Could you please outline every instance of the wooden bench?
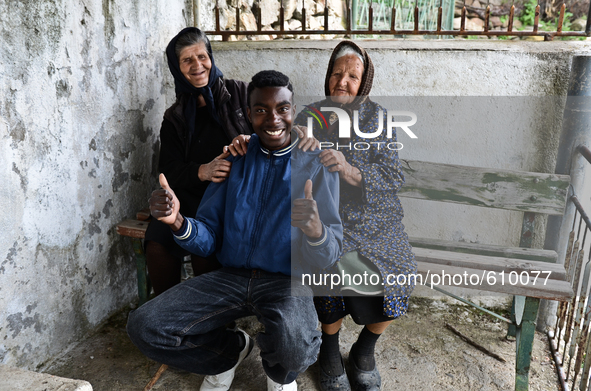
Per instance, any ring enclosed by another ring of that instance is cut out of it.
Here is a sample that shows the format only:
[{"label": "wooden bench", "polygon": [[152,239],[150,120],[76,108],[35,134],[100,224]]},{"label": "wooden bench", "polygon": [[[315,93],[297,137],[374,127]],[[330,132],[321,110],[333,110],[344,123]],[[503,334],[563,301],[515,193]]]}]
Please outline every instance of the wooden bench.
[{"label": "wooden bench", "polygon": [[[529,369],[537,314],[540,299],[567,301],[572,297],[573,293],[563,265],[557,263],[557,254],[552,251],[531,248],[535,213],[560,215],[564,212],[569,181],[569,176],[480,168],[406,160],[402,160],[406,183],[400,192],[400,196],[418,199],[524,212],[520,247],[516,247],[416,238],[410,238],[417,260],[419,273],[426,283],[440,281],[434,288],[441,291],[440,285],[451,285],[484,291],[505,293],[515,295],[511,319],[503,319],[510,323],[509,334],[516,337],[516,367],[515,390],[528,390]],[[150,215],[148,209],[137,213],[136,219],[126,220],[117,225],[117,233],[132,238],[137,268],[139,304],[147,302],[150,288],[146,272],[146,264],[142,241],[144,237]],[[456,284],[450,276],[465,276],[473,278],[462,278],[462,283]],[[522,278],[527,284],[516,283],[516,277]],[[456,298],[471,304],[463,299],[452,294]],[[476,275],[479,283],[474,285]]]},{"label": "wooden bench", "polygon": [[[537,313],[540,299],[567,301],[572,297],[573,292],[563,265],[557,263],[557,252],[531,248],[535,214],[563,215],[566,205],[569,176],[472,167],[407,160],[402,160],[406,183],[398,195],[402,197],[524,212],[520,247],[516,247],[416,238],[409,238],[417,259],[418,271],[425,284],[465,302],[474,305],[459,297],[442,290],[441,285],[456,286],[483,291],[506,293],[514,296],[511,320],[505,319],[509,324],[509,335],[516,336],[516,367],[515,390],[528,390],[528,379]],[[406,219],[413,219],[406,213]]]}]

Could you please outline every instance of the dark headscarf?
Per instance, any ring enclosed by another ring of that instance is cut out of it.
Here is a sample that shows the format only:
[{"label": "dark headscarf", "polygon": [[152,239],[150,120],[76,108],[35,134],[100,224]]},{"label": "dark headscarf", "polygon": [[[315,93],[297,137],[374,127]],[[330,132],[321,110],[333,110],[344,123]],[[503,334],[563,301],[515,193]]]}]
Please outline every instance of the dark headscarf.
[{"label": "dark headscarf", "polygon": [[362,56],[364,60],[364,72],[357,95],[353,102],[342,106],[352,110],[358,109],[361,104],[366,100],[371,90],[373,82],[374,70],[373,64],[369,56],[365,50],[353,42],[347,40],[343,40],[334,49],[329,61],[325,81],[325,96],[330,97],[329,84],[329,80],[333,70],[336,59],[336,56],[343,46],[350,46]]},{"label": "dark headscarf", "polygon": [[217,114],[212,92],[212,88],[219,78],[223,77],[222,73],[215,65],[210,43],[206,42],[206,49],[212,64],[210,71],[208,84],[205,87],[197,88],[190,83],[183,74],[180,69],[179,60],[175,52],[175,47],[178,39],[185,34],[191,32],[201,33],[200,29],[193,27],[188,27],[179,32],[170,42],[167,47],[166,52],[169,68],[174,78],[177,99],[184,94],[188,94],[189,98],[184,110],[184,114],[191,137],[195,132],[196,111],[197,105],[197,99],[201,94],[205,100],[207,109],[217,123],[222,124]]}]

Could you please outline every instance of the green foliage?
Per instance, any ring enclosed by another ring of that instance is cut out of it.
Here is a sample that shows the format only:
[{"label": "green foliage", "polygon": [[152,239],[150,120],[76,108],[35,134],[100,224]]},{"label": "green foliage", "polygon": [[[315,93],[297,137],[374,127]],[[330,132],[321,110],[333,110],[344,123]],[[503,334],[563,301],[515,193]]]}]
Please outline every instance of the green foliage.
[{"label": "green foliage", "polygon": [[[533,26],[535,22],[535,14],[536,6],[538,5],[537,0],[528,0],[524,5],[523,10],[518,19],[523,23],[524,27],[519,29],[521,30],[525,29],[525,26]],[[547,21],[539,20],[539,29],[542,31],[556,31],[558,27],[558,17]],[[565,12],[563,20],[562,31],[566,32],[573,31],[572,25],[573,21],[573,14],[570,12]],[[581,39],[580,37],[561,37],[560,40],[566,40]],[[507,16],[501,16],[501,22],[507,22]]]},{"label": "green foliage", "polygon": [[525,25],[533,25],[535,21],[535,13],[537,5],[538,5],[537,0],[529,0],[524,4],[524,8],[520,16],[519,15],[519,20]]}]

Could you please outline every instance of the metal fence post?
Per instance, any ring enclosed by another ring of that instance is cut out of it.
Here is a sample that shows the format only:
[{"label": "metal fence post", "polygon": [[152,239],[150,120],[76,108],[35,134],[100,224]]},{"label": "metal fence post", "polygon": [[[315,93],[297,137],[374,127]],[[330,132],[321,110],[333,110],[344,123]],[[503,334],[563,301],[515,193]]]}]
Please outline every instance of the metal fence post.
[{"label": "metal fence post", "polygon": [[[572,189],[575,193],[579,193],[583,190],[585,170],[589,165],[584,158],[576,149],[581,144],[591,146],[591,56],[573,56],[568,92],[563,118],[563,125],[558,150],[555,173],[570,175]],[[563,216],[549,216],[547,225],[544,249],[556,250],[558,254],[558,262],[564,263],[570,227],[574,217],[575,207],[569,202]],[[556,312],[556,303],[542,302],[538,324],[538,329],[543,330],[552,323]]]},{"label": "metal fence post", "polygon": [[194,27],[200,28],[200,0],[193,0],[193,22]]}]

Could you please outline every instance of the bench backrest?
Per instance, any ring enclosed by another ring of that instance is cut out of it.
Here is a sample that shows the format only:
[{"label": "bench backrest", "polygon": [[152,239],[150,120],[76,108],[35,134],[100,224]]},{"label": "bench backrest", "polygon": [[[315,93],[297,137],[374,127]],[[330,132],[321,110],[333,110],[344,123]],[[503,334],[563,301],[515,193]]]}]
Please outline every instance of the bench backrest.
[{"label": "bench backrest", "polygon": [[406,182],[399,193],[400,197],[405,197],[486,207],[554,215],[562,215],[565,209],[570,178],[568,175],[560,175],[484,168],[436,163],[412,160],[401,160]]}]

